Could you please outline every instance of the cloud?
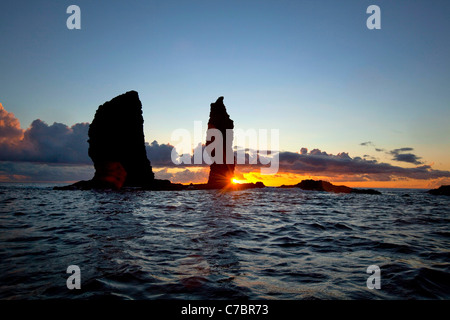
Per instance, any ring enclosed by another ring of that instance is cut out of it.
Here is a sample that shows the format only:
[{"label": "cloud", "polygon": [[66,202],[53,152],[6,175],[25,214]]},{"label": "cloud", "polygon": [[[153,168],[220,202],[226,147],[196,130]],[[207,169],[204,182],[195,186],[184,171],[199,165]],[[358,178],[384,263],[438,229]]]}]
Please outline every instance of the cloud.
[{"label": "cloud", "polygon": [[78,123],[69,128],[67,125],[56,122],[49,126],[44,122],[38,119],[33,121],[30,127],[25,130],[20,128],[20,122],[13,114],[8,112],[0,104],[0,161],[23,161],[32,162],[55,163],[92,164],[92,162],[88,155],[88,141],[87,143],[89,123]]},{"label": "cloud", "polygon": [[413,151],[413,148],[407,147],[403,148],[395,149],[387,153],[392,155],[394,155],[393,156],[392,160],[400,162],[404,162],[416,164],[416,165],[423,164],[423,162],[418,160],[421,159],[421,158],[411,153],[402,153],[404,152]]},{"label": "cloud", "polygon": [[391,153],[399,153],[408,151],[412,151],[415,149],[408,147],[403,147],[405,148],[400,148],[392,150]]},{"label": "cloud", "polygon": [[370,146],[374,148],[377,152],[383,152],[384,150],[384,149],[376,147],[375,143],[371,141],[367,141],[367,142],[360,143],[361,146]]},{"label": "cloud", "polygon": [[[21,129],[19,120],[11,113],[6,111],[0,103],[0,181],[70,181],[88,179],[92,178],[93,174],[92,162],[88,155],[88,123],[79,123],[69,127],[65,124],[57,123],[49,125],[38,119],[34,121],[28,129]],[[450,171],[435,170],[421,162],[419,157],[411,152],[413,148],[405,147],[392,150],[385,153],[392,155],[394,161],[416,164],[416,168],[407,168],[379,162],[375,159],[368,156],[360,157],[352,157],[346,152],[341,152],[336,155],[330,154],[317,148],[310,151],[306,148],[301,148],[299,153],[286,151],[279,152],[279,172],[314,176],[319,176],[340,179],[345,177],[349,181],[389,181],[407,178],[425,180],[439,179],[446,182],[450,176]],[[174,147],[169,144],[162,144],[154,141],[145,145],[147,156],[154,168],[163,168],[155,171],[156,177],[182,183],[195,182],[206,182],[210,167],[203,161],[201,164],[194,164],[194,157],[188,154],[192,164],[175,165],[172,161],[171,154]],[[239,164],[235,167],[241,172],[247,172],[258,171],[261,167],[264,159],[270,159],[271,155],[267,155],[263,150],[258,151],[236,147],[235,152],[245,151],[245,164]],[[360,144],[366,146],[375,146],[373,142],[369,141]],[[257,155],[257,163],[253,165],[248,164]],[[196,150],[203,151],[205,145],[197,145]]]},{"label": "cloud", "polygon": [[418,165],[422,164],[424,163],[418,159],[422,159],[421,158],[414,154],[409,152],[414,150],[413,148],[407,147],[400,148],[389,151],[386,152],[385,149],[376,147],[376,146],[372,141],[369,141],[365,142],[359,144],[362,146],[370,146],[374,147],[375,151],[380,152],[385,152],[385,153],[393,156],[392,160],[394,161],[410,163]]},{"label": "cloud", "polygon": [[10,144],[22,139],[23,135],[23,131],[20,127],[20,123],[18,119],[14,115],[14,114],[9,112],[4,109],[0,102],[0,144]]},{"label": "cloud", "polygon": [[33,161],[51,163],[65,163],[90,164],[92,162],[87,153],[88,149],[87,134],[89,127],[89,123],[79,123],[69,127],[60,123],[55,123],[49,126],[44,122],[38,119],[33,122],[30,128],[25,131],[23,140],[24,150],[22,161]]},{"label": "cloud", "polygon": [[[446,178],[450,177],[450,171],[434,170],[428,165],[424,165],[413,168],[404,168],[386,163],[382,163],[372,159],[364,159],[360,157],[350,157],[349,153],[343,152],[336,155],[329,154],[318,149],[314,149],[308,153],[299,153],[283,151],[279,153],[279,172],[300,174],[305,175],[335,177],[340,177],[344,176],[355,181],[367,181],[371,180],[380,181],[390,181],[405,178],[426,180],[431,179]],[[248,172],[256,170],[259,165],[252,166],[248,165],[242,165],[239,170]]]},{"label": "cloud", "polygon": [[88,155],[88,123],[79,123],[69,127],[65,124],[57,123],[49,125],[38,119],[33,121],[28,129],[21,129],[19,120],[11,113],[5,110],[0,103],[0,181],[15,181],[30,182],[43,181],[64,182],[91,179],[94,173],[92,162]]},{"label": "cloud", "polygon": [[73,182],[81,180],[88,180],[92,178],[94,174],[94,169],[93,165],[56,164],[42,163],[19,162],[1,161],[0,164],[0,182],[60,182],[62,183]]},{"label": "cloud", "polygon": [[191,183],[204,183],[208,180],[209,172],[209,167],[203,167],[199,168],[195,167],[190,169],[187,168],[183,170],[179,171],[173,171],[168,168],[165,168],[161,170],[155,171],[155,178],[160,179],[165,179],[175,183],[184,183],[182,184]]},{"label": "cloud", "polygon": [[173,166],[171,158],[172,149],[175,148],[169,144],[160,144],[155,140],[150,144],[146,142],[145,145],[147,157],[150,160],[153,167],[168,166]]}]

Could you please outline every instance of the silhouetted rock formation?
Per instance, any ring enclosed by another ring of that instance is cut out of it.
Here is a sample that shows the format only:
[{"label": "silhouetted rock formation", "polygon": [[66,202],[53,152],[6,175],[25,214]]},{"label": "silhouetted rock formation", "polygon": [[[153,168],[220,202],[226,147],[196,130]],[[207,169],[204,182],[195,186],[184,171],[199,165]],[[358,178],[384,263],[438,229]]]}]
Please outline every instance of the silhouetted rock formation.
[{"label": "silhouetted rock formation", "polygon": [[[211,147],[210,153],[211,159],[221,163],[213,162],[210,166],[210,171],[208,181],[206,184],[192,184],[186,187],[190,190],[220,189],[223,190],[241,190],[259,188],[264,188],[265,186],[262,182],[252,183],[232,183],[235,167],[236,160],[234,156],[233,146],[233,136],[234,122],[230,118],[223,103],[224,97],[219,97],[215,103],[211,103],[210,107],[210,115],[208,123],[208,131],[206,144],[206,148]],[[222,139],[222,143],[220,146],[219,141],[215,141],[214,134],[209,131],[209,129],[216,129],[220,132]],[[216,148],[222,148],[223,153],[220,159],[220,155],[215,152]],[[227,155],[229,159],[227,160]]]},{"label": "silhouetted rock formation", "polygon": [[432,189],[426,192],[430,193],[428,194],[437,195],[443,195],[450,196],[450,185],[443,185],[436,189]]},{"label": "silhouetted rock formation", "polygon": [[[146,154],[145,143],[143,129],[142,104],[136,91],[129,91],[100,106],[97,110],[94,119],[89,128],[89,148],[88,153],[94,163],[95,173],[93,179],[86,181],[80,181],[71,185],[53,188],[57,190],[120,189],[124,187],[151,190],[185,190],[220,189],[239,190],[265,187],[262,182],[241,184],[230,184],[234,174],[235,162],[232,146],[233,134],[227,139],[226,130],[234,127],[233,123],[226,111],[223,101],[223,97],[218,98],[216,102],[211,104],[210,119],[207,128],[215,128],[221,132],[223,139],[223,164],[213,163],[210,168],[208,184],[186,185],[172,183],[168,180],[155,179],[150,162]],[[232,155],[232,164],[226,164],[226,154]],[[207,141],[207,146],[215,141]]]},{"label": "silhouetted rock formation", "polygon": [[111,182],[118,188],[125,186],[136,186],[141,187],[151,185],[154,179],[152,168],[146,154],[143,129],[142,104],[136,91],[129,91],[100,106],[96,112],[94,119],[89,128],[89,148],[88,153],[93,161],[96,172],[93,181],[97,180]]},{"label": "silhouetted rock formation", "polygon": [[288,186],[284,185],[280,188],[296,188],[294,187],[300,188],[304,190],[317,191],[321,191],[339,193],[346,193],[369,194],[381,194],[379,191],[371,189],[358,189],[352,188],[345,186],[338,186],[334,185],[329,182],[320,180],[308,180],[303,180],[299,183],[295,185]]},{"label": "silhouetted rock formation", "polygon": [[[208,129],[216,129],[221,132],[223,139],[222,148],[223,152],[222,163],[212,163],[210,167],[210,172],[208,182],[208,186],[214,188],[223,188],[230,184],[234,175],[235,163],[234,154],[232,146],[233,140],[232,130],[227,137],[227,129],[233,129],[234,125],[233,120],[230,119],[223,102],[224,97],[219,97],[215,103],[211,103],[210,115],[208,123]],[[233,159],[233,163],[227,163],[227,154]],[[206,142],[206,147],[213,143],[214,139]],[[215,151],[213,150],[210,157],[215,157]]]},{"label": "silhouetted rock formation", "polygon": [[[143,129],[142,104],[136,91],[129,91],[100,106],[96,112],[94,119],[89,128],[89,148],[88,153],[93,161],[96,172],[93,180],[105,180],[105,177],[120,177],[117,186],[121,187],[120,182],[125,186],[144,186],[149,185],[154,181],[154,176],[150,162],[146,156],[145,143]],[[109,170],[112,165],[120,170]],[[124,171],[125,178],[121,177]]]},{"label": "silhouetted rock formation", "polygon": [[120,189],[124,187],[137,187],[155,190],[171,190],[185,188],[180,184],[173,184],[167,180],[155,180],[150,162],[147,157],[146,153],[143,129],[142,104],[136,91],[130,91],[126,93],[116,97],[100,106],[97,110],[94,118],[89,128],[89,148],[88,153],[94,164],[95,174],[92,180],[78,182],[72,185],[64,187],[55,187],[55,189]]}]

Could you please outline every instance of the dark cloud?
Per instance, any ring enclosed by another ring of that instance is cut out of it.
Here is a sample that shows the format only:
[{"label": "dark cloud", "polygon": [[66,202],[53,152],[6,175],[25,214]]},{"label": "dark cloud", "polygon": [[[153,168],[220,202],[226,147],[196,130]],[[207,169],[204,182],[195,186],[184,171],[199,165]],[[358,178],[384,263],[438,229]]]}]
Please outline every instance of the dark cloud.
[{"label": "dark cloud", "polygon": [[408,148],[403,148],[395,149],[389,152],[392,154],[396,154],[408,151],[412,151],[415,149],[411,148],[407,147]]},{"label": "dark cloud", "polygon": [[391,150],[393,151],[387,152],[392,155],[394,155],[393,156],[392,160],[400,162],[404,162],[416,164],[416,165],[423,164],[423,162],[418,159],[422,159],[416,155],[412,153],[402,153],[405,152],[413,151],[413,148],[407,147],[404,148],[402,148]]},{"label": "dark cloud", "polygon": [[416,164],[422,164],[422,162],[417,159],[421,159],[420,158],[413,154],[409,153],[407,154],[396,154],[393,159],[393,160],[401,162],[406,162]]},{"label": "dark cloud", "polygon": [[91,164],[92,162],[87,153],[88,147],[88,141],[87,143],[89,123],[79,123],[69,127],[64,124],[59,123],[55,123],[49,126],[44,122],[40,120],[34,120],[31,127],[25,131],[23,141],[24,147],[23,161],[31,161],[51,163],[66,163]]},{"label": "dark cloud", "polygon": [[376,152],[381,152],[385,151],[384,149],[376,147],[375,143],[371,141],[367,141],[367,142],[360,143],[361,146],[370,146],[374,148]]},{"label": "dark cloud", "polygon": [[81,180],[88,180],[92,178],[94,174],[94,170],[93,165],[56,164],[41,163],[19,162],[0,161],[0,182],[59,182],[64,183],[73,182]]},{"label": "dark cloud", "polygon": [[88,156],[88,143],[87,143],[89,123],[78,123],[71,127],[56,122],[50,126],[38,119],[33,121],[30,127],[25,130],[20,128],[20,123],[11,113],[7,113],[3,108],[0,108],[0,161],[23,161],[32,162],[55,163],[92,164],[92,162]]},{"label": "dark cloud", "polygon": [[369,141],[365,142],[359,144],[362,146],[370,146],[374,147],[375,151],[380,152],[384,152],[388,154],[393,156],[392,160],[399,162],[404,162],[419,165],[424,163],[418,159],[422,159],[409,151],[413,151],[413,148],[407,147],[400,148],[389,151],[386,152],[385,149],[376,147],[374,143],[372,141]]},{"label": "dark cloud", "polygon": [[408,147],[403,147],[405,148],[400,148],[392,150],[391,153],[398,153],[410,151],[412,151],[415,149]]},{"label": "dark cloud", "polygon": [[173,146],[166,144],[159,144],[155,139],[151,144],[145,143],[147,158],[151,161],[151,165],[155,167],[162,166],[167,166],[171,167],[173,164],[171,159],[171,155]]}]

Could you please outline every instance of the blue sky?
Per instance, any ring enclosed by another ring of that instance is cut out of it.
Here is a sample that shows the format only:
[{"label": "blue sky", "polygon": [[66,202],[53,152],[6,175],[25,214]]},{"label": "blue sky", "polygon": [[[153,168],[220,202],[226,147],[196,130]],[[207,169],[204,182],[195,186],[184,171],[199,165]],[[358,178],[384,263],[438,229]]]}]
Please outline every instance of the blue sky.
[{"label": "blue sky", "polygon": [[[179,127],[193,130],[193,121],[208,122],[209,104],[221,95],[237,128],[280,129],[280,149],[297,153],[302,147],[317,148],[331,153],[348,152],[353,156],[371,155],[389,163],[392,157],[359,144],[370,141],[378,147],[388,150],[409,147],[433,168],[449,170],[450,130],[448,124],[450,113],[450,36],[450,1],[362,0],[328,1],[217,1],[82,1],[18,1],[0,3],[0,101],[5,109],[15,115],[25,130],[36,118],[50,124],[57,122],[69,125],[92,121],[97,106],[128,90],[138,90],[143,106],[146,140],[168,143],[172,132]],[[67,30],[66,25],[66,7],[76,3],[81,9],[81,30]],[[381,30],[367,30],[367,7],[373,3],[381,8]]]}]

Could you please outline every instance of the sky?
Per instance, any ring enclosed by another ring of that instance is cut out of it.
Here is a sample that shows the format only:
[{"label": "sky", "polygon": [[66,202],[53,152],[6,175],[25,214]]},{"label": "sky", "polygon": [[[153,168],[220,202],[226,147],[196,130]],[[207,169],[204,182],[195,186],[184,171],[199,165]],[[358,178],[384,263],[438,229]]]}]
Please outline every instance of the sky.
[{"label": "sky", "polygon": [[[450,5],[449,1],[366,0],[324,1],[301,0],[179,1],[102,1],[83,1],[18,0],[0,3],[0,181],[75,181],[92,177],[93,171],[87,153],[86,132],[98,106],[127,91],[136,90],[143,105],[144,128],[148,156],[158,177],[184,183],[207,180],[207,168],[178,168],[167,161],[173,131],[182,128],[193,131],[195,120],[207,124],[210,104],[221,95],[236,129],[279,129],[280,171],[277,176],[263,177],[247,166],[238,170],[239,179],[249,181],[264,180],[269,186],[297,182],[306,177],[320,178],[353,186],[428,188],[450,183],[450,58]],[[69,30],[66,25],[68,5],[77,4],[81,10],[81,29]],[[369,30],[366,25],[369,5],[378,5],[381,10],[381,29]]]}]

